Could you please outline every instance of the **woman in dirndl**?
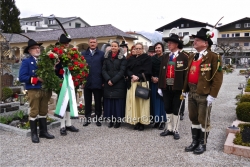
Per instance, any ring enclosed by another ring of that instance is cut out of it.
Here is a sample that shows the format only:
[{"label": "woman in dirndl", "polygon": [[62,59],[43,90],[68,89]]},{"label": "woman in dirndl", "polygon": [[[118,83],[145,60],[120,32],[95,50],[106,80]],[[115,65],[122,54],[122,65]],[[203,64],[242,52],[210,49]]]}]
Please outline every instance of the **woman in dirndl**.
[{"label": "woman in dirndl", "polygon": [[[131,81],[128,86],[126,101],[125,120],[128,123],[132,125],[136,125],[134,127],[135,130],[140,130],[140,131],[144,130],[144,125],[146,125],[150,124],[150,99],[143,99],[135,96],[135,91],[138,84],[139,86],[141,82],[143,87],[145,87],[148,85],[151,77],[151,73],[152,67],[151,57],[144,53],[144,48],[142,44],[140,43],[135,44],[136,56],[132,56],[128,59],[127,68],[127,73],[128,77]],[[142,74],[143,72],[144,74],[146,79],[146,83]]]}]

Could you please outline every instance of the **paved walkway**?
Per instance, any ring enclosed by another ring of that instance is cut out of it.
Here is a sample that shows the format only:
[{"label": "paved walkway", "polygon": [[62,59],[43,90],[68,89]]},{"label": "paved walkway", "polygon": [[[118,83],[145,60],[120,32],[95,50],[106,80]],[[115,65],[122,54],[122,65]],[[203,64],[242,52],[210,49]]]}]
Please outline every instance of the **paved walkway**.
[{"label": "paved walkway", "polygon": [[159,134],[161,131],[153,129],[149,126],[142,132],[132,130],[132,126],[126,124],[122,124],[121,128],[117,129],[107,127],[107,123],[103,123],[102,127],[98,127],[93,123],[84,128],[79,120],[74,120],[73,124],[80,129],[80,133],[71,133],[69,132],[67,136],[61,137],[58,128],[49,131],[57,137],[53,140],[40,139],[40,144],[32,144],[30,138],[16,135],[10,132],[0,131],[1,151],[0,166],[91,166],[221,166],[250,166],[250,159],[233,155],[223,154],[223,146],[226,139],[226,128],[236,119],[235,108],[235,96],[240,93],[238,86],[238,82],[245,82],[245,76],[237,76],[238,70],[232,74],[224,75],[224,82],[218,97],[214,104],[211,117],[212,129],[208,139],[207,151],[201,155],[196,155],[184,152],[185,146],[189,145],[191,141],[191,135],[190,128],[191,124],[187,117],[188,113],[186,108],[184,120],[180,123],[180,133],[181,139],[177,141],[170,137],[160,137]]}]

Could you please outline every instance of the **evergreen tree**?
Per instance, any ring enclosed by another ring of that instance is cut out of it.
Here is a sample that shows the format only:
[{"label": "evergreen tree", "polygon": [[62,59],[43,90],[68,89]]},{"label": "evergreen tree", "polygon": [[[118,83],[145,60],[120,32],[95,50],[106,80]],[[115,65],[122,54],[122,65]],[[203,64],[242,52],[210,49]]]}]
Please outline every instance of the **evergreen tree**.
[{"label": "evergreen tree", "polygon": [[18,8],[17,8],[15,4],[15,0],[0,0],[1,9],[0,13],[1,17],[0,20],[2,20],[2,24],[0,23],[2,31],[5,33],[21,33],[21,29],[20,22],[19,23],[20,17],[19,19],[20,12]]}]

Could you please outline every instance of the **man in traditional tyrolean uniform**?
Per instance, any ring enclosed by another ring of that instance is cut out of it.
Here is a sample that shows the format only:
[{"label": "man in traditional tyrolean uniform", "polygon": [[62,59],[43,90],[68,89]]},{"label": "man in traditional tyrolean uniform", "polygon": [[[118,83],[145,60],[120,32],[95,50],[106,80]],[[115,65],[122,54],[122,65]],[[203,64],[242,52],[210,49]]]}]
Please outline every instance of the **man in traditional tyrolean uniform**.
[{"label": "man in traditional tyrolean uniform", "polygon": [[184,97],[188,93],[188,103],[189,117],[192,123],[191,129],[193,142],[192,140],[191,145],[185,148],[185,152],[192,152],[195,154],[202,154],[206,149],[206,144],[210,129],[210,114],[212,103],[217,96],[223,81],[223,74],[221,71],[221,57],[218,55],[210,51],[209,47],[213,44],[207,33],[208,29],[202,28],[194,36],[193,34],[194,40],[193,46],[197,51],[197,53],[189,56],[188,67],[188,71],[186,79],[184,85]]},{"label": "man in traditional tyrolean uniform", "polygon": [[[67,131],[76,132],[80,131],[72,125],[70,117],[70,112],[69,105],[68,103],[67,110],[64,116],[61,120],[61,123],[60,134],[63,136],[67,135]],[[55,44],[58,45],[62,45],[67,48],[69,47],[69,43],[71,42],[71,38],[70,37],[65,35],[66,34],[61,34],[60,38],[59,39],[59,43]],[[56,66],[55,72],[56,70],[56,75],[61,78],[63,78],[63,67],[61,62],[59,62]]]},{"label": "man in traditional tyrolean uniform", "polygon": [[[28,44],[29,45],[25,48],[24,53],[26,53],[30,55],[25,59],[22,62],[19,73],[19,78],[20,82],[24,82],[26,90],[28,90],[28,99],[30,108],[29,119],[30,126],[31,132],[31,139],[33,143],[39,143],[39,137],[42,138],[52,139],[55,137],[47,132],[47,123],[48,103],[52,95],[52,91],[49,91],[42,89],[42,85],[43,79],[36,75],[36,70],[38,69],[37,62],[40,55],[40,47],[43,43],[38,43],[32,39],[29,39]],[[37,129],[37,124],[39,121],[39,136],[38,138]]]},{"label": "man in traditional tyrolean uniform", "polygon": [[[181,97],[184,81],[186,76],[186,72],[188,63],[188,56],[182,52],[179,51],[183,44],[180,40],[178,35],[174,34],[173,34],[169,37],[164,39],[164,41],[168,43],[168,48],[171,52],[168,54],[163,55],[161,63],[160,70],[158,86],[161,91],[162,91],[165,110],[167,114],[167,125],[165,128],[164,132],[161,133],[160,136],[164,136],[173,135],[175,140],[178,140],[180,137],[178,130],[179,118],[179,110],[181,102],[180,95]],[[172,125],[173,122],[173,127]]]}]

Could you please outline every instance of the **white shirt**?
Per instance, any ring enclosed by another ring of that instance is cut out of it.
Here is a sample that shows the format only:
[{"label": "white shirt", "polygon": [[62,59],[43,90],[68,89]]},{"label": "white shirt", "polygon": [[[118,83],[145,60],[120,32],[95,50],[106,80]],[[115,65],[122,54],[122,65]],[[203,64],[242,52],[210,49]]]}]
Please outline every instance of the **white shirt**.
[{"label": "white shirt", "polygon": [[206,50],[205,48],[204,51],[203,49],[200,53],[199,51],[199,56],[198,61],[201,57],[202,59],[203,54]]},{"label": "white shirt", "polygon": [[177,57],[178,55],[179,50],[178,50],[174,52],[171,52],[169,55],[170,57],[173,53],[174,54],[173,59]]},{"label": "white shirt", "polygon": [[94,50],[89,49],[92,55],[93,55],[93,51],[95,54],[96,49]]}]

